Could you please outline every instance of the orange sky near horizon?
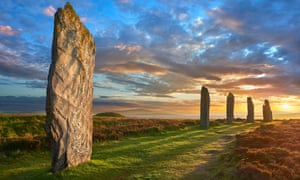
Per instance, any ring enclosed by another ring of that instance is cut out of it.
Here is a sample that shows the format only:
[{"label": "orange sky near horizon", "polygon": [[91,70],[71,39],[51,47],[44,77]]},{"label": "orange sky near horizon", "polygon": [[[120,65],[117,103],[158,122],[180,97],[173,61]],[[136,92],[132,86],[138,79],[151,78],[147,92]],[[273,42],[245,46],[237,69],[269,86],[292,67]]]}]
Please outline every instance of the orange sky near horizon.
[{"label": "orange sky near horizon", "polygon": [[[200,90],[198,95],[187,95],[190,97],[185,97],[186,95],[182,94],[183,95],[177,94],[176,100],[171,100],[167,98],[158,98],[161,100],[156,101],[157,98],[149,98],[148,101],[150,104],[146,105],[144,104],[136,105],[139,107],[121,107],[99,107],[95,106],[95,112],[114,111],[122,113],[126,115],[135,116],[143,115],[147,116],[175,116],[177,115],[197,118],[200,114]],[[255,118],[258,119],[262,119],[262,106],[265,99],[269,100],[274,119],[281,119],[300,118],[300,114],[298,110],[300,107],[300,98],[297,96],[277,96],[259,97],[253,94],[252,99],[254,104]],[[210,93],[210,115],[212,119],[221,118],[226,118],[226,95],[218,93]],[[247,114],[247,99],[248,95],[238,95],[234,94],[235,98],[235,105],[234,110],[235,114],[235,118],[246,118]],[[145,101],[145,97],[141,97],[140,100]],[[134,101],[132,99],[128,98],[128,102]],[[139,98],[135,98],[135,101],[139,102]],[[153,103],[151,106],[151,101]]]}]

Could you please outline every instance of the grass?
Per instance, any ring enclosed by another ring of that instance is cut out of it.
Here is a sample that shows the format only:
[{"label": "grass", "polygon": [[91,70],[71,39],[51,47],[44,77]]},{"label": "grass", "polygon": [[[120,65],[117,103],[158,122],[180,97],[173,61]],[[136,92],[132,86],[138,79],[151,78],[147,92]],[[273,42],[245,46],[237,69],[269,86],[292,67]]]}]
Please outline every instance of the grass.
[{"label": "grass", "polygon": [[[178,120],[156,119],[139,119],[120,117],[102,117],[94,116],[94,121],[93,136],[94,142],[98,142],[110,140],[118,140],[125,136],[139,136],[147,134],[156,133],[162,130],[174,130],[186,127],[187,126],[199,124],[197,120]],[[49,148],[49,144],[44,130],[45,124],[45,116],[40,115],[0,115],[0,150],[10,151],[15,150],[29,150],[43,148]]]},{"label": "grass", "polygon": [[45,116],[39,115],[6,115],[0,114],[0,151],[24,150],[29,149],[34,149],[38,148],[42,146],[46,146],[46,137],[44,129],[45,120]]},{"label": "grass", "polygon": [[45,134],[44,129],[45,120],[45,116],[41,115],[0,115],[0,137],[5,137],[14,138],[28,136],[40,136]]},{"label": "grass", "polygon": [[[251,123],[235,122],[231,124],[221,123],[212,123],[212,126],[207,130],[202,129],[197,125],[191,124],[173,129],[171,128],[159,129],[159,131],[141,136],[130,136],[124,137],[120,140],[103,141],[94,143],[92,159],[90,162],[82,164],[75,168],[70,168],[54,174],[47,172],[50,168],[50,154],[48,150],[25,151],[18,151],[14,154],[8,156],[2,151],[0,157],[0,179],[199,179],[199,172],[198,168],[204,168],[217,156],[220,158],[226,149],[228,144],[232,144],[235,138],[235,134],[252,130],[260,125],[260,123]],[[214,169],[210,169],[209,177],[213,174],[220,175],[220,169],[218,173]]]}]

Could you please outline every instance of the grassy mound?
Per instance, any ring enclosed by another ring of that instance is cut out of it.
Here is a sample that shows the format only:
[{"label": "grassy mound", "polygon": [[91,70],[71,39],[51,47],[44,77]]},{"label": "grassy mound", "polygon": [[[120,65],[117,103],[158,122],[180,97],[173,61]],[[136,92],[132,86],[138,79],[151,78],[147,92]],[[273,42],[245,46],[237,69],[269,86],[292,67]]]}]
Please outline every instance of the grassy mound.
[{"label": "grassy mound", "polygon": [[126,117],[118,113],[112,112],[104,112],[102,113],[98,113],[94,116],[101,117]]}]

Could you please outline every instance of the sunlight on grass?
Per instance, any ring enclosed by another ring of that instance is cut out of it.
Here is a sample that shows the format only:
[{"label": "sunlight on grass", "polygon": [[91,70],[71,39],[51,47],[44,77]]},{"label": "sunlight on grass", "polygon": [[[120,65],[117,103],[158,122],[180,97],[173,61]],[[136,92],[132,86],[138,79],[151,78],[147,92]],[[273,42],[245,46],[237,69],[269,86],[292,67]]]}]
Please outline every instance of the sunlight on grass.
[{"label": "sunlight on grass", "polygon": [[[100,179],[170,179],[178,179],[183,178],[193,172],[197,166],[207,163],[211,156],[223,150],[225,144],[233,140],[236,133],[246,132],[258,126],[261,123],[247,123],[235,122],[232,124],[218,124],[207,130],[200,129],[198,125],[190,126],[180,130],[164,131],[150,136],[138,137],[128,137],[118,141],[108,141],[100,143],[94,143],[92,159],[90,162],[82,164],[75,168],[71,168],[53,175],[47,172],[50,168],[50,156],[49,152],[38,151],[34,155],[32,154],[22,157],[22,156],[16,160],[5,160],[8,162],[0,165],[1,172],[4,172],[0,179],[15,179],[19,177],[31,179],[33,176],[38,179],[59,179],[63,177],[65,179]],[[234,136],[227,142],[223,144],[224,136]]]}]

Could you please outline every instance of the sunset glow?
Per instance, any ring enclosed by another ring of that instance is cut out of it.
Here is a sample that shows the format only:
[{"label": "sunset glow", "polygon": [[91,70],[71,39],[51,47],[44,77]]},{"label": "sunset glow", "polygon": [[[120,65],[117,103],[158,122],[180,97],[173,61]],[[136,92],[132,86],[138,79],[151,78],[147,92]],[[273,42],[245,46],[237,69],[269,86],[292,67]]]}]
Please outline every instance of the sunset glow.
[{"label": "sunset glow", "polygon": [[283,105],[282,103],[282,108],[286,110],[290,110],[291,108],[289,104],[285,103]]},{"label": "sunset glow", "polygon": [[[94,112],[105,111],[113,111],[132,116],[155,116],[190,117],[199,118],[200,90],[202,86],[206,86],[209,90],[211,101],[211,118],[224,118],[226,113],[225,101],[227,93],[232,92],[236,99],[235,111],[236,117],[245,118],[247,110],[246,101],[248,96],[252,97],[255,107],[255,116],[259,119],[262,115],[262,106],[265,99],[269,100],[275,118],[280,116],[291,117],[300,117],[300,63],[299,34],[300,24],[290,22],[298,22],[299,1],[240,1],[228,0],[206,1],[192,1],[162,0],[146,1],[94,0],[80,1],[70,0],[71,3],[85,25],[93,35],[96,43],[96,59],[94,79]],[[16,1],[2,0],[0,6],[0,113],[44,113],[47,79],[51,57],[51,47],[53,31],[53,17],[58,7],[62,7],[65,2],[48,0],[42,1]]]}]

